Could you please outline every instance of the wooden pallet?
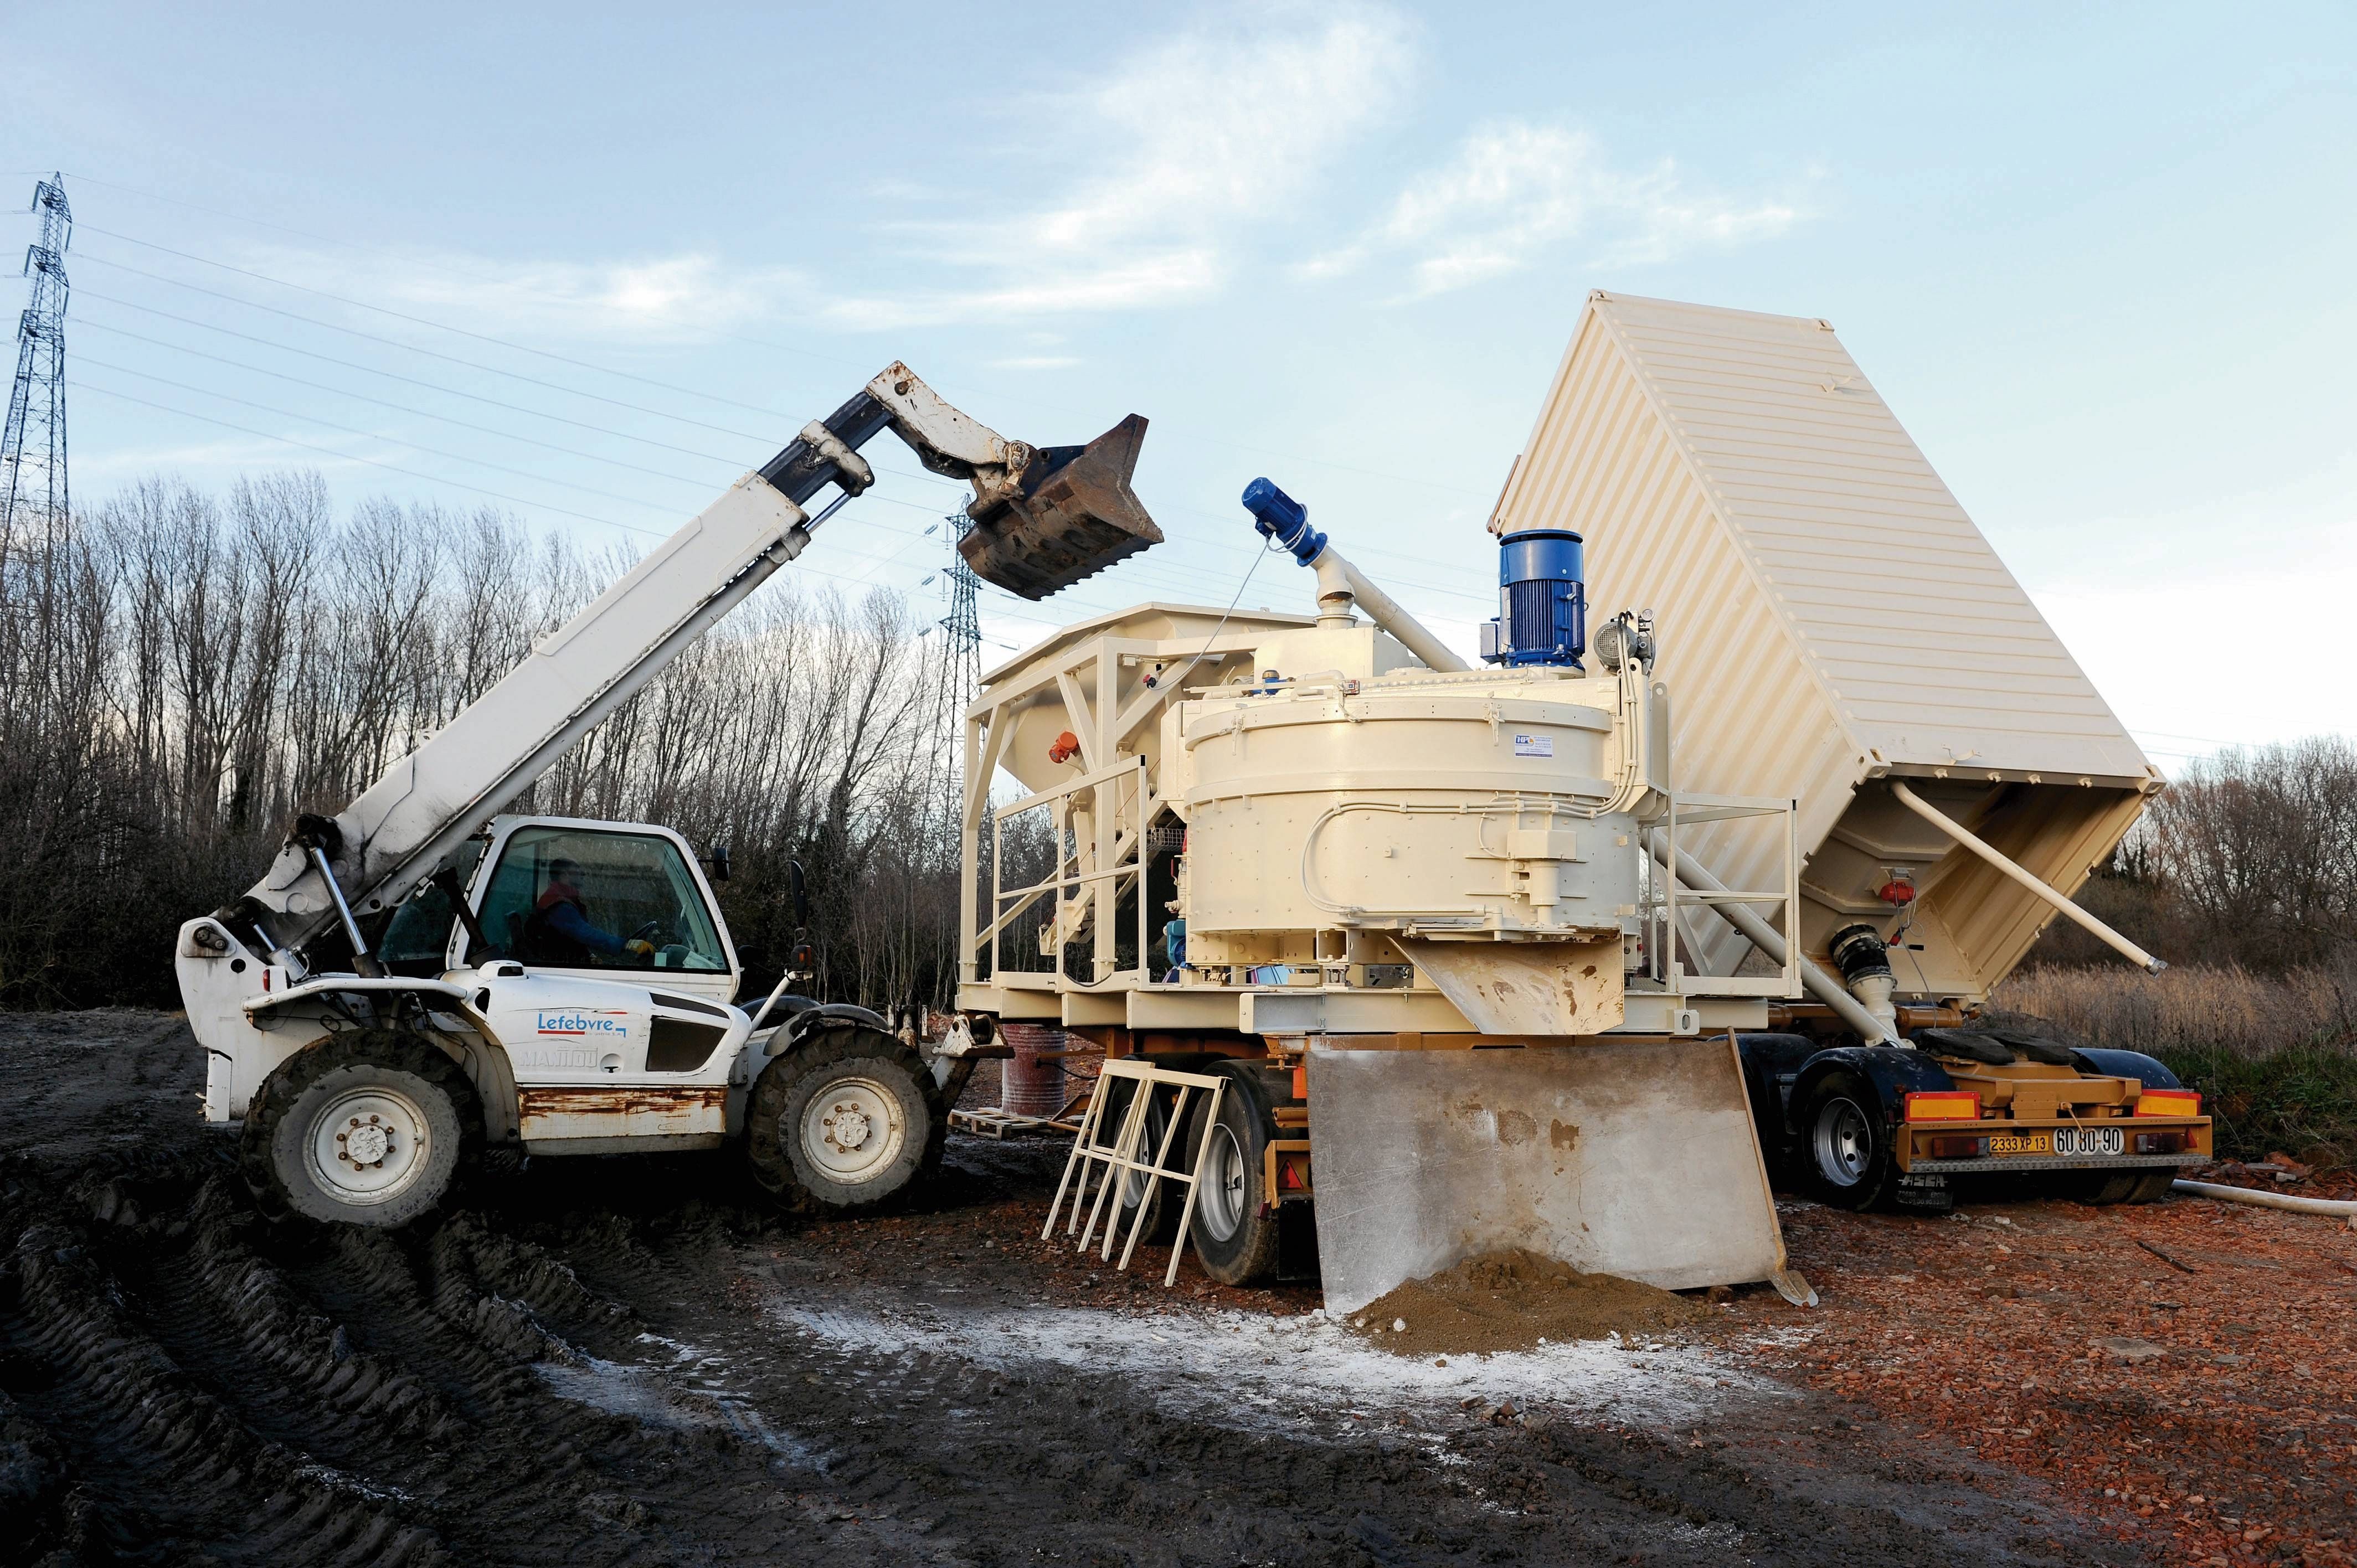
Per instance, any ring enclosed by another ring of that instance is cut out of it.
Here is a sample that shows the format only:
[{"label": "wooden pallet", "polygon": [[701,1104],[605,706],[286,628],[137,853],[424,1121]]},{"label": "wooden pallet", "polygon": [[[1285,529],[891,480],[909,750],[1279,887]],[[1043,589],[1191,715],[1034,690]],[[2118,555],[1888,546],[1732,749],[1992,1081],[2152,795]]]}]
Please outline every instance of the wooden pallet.
[{"label": "wooden pallet", "polygon": [[1070,1135],[1078,1133],[1080,1122],[1058,1117],[1036,1117],[1012,1114],[995,1108],[952,1111],[948,1122],[952,1129],[1002,1141],[1010,1135],[1061,1133]]}]

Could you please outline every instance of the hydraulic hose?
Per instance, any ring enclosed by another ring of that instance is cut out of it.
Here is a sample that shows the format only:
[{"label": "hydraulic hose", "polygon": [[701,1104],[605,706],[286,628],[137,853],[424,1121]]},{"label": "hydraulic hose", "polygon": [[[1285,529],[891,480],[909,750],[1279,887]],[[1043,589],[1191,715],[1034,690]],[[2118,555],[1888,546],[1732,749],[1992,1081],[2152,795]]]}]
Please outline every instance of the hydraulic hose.
[{"label": "hydraulic hose", "polygon": [[2357,1201],[2314,1198],[2227,1185],[2177,1179],[2172,1184],[2172,1189],[2196,1197],[2347,1220],[2352,1229],[2357,1229]]}]

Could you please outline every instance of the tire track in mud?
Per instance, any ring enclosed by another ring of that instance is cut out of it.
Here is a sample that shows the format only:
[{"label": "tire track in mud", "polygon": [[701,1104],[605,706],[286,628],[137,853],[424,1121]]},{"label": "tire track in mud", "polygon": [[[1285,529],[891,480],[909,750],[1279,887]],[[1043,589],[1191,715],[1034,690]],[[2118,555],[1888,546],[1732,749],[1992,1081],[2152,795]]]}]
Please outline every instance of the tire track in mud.
[{"label": "tire track in mud", "polygon": [[[202,1070],[182,1031],[150,1015],[0,1026],[0,1091],[40,1086],[36,1116],[0,1125],[0,1563],[147,1563],[399,1564],[961,1563],[1425,1565],[1492,1561],[1868,1563],[2115,1560],[2083,1537],[2050,1554],[2028,1539],[2053,1522],[2010,1505],[1973,1530],[1945,1526],[1964,1478],[1877,1486],[1834,1451],[1778,1462],[1746,1433],[1608,1427],[1565,1399],[1549,1424],[1492,1427],[1443,1402],[1414,1406],[1416,1428],[1356,1423],[1346,1399],[1308,1421],[1220,1404],[1223,1362],[1208,1337],[1167,1357],[1028,1356],[968,1342],[981,1316],[1028,1310],[1046,1290],[1037,1262],[1012,1245],[1045,1197],[1037,1151],[953,1146],[950,1176],[913,1217],[861,1232],[779,1225],[709,1159],[546,1162],[480,1182],[443,1220],[389,1237],[263,1221],[183,1099]],[[1155,1336],[1146,1315],[1092,1312],[1087,1332]],[[1211,1396],[1164,1401],[1155,1380],[1177,1377]],[[1074,1332],[1075,1317],[1041,1307],[1039,1334]],[[841,1325],[882,1316],[896,1336],[862,1337]]]},{"label": "tire track in mud", "polygon": [[[634,1423],[562,1396],[534,1367],[585,1359],[545,1318],[633,1337],[640,1329],[530,1247],[488,1234],[463,1214],[422,1239],[270,1226],[222,1178],[122,1182],[65,1194],[17,1175],[0,1199],[8,1248],[0,1270],[0,1540],[40,1546],[28,1557],[0,1544],[0,1561],[34,1561],[58,1548],[68,1561],[178,1561],[197,1551],[226,1563],[664,1563],[702,1541],[773,1537],[780,1464],[770,1447],[714,1426]],[[164,1195],[174,1187],[196,1195],[176,1208]]]}]

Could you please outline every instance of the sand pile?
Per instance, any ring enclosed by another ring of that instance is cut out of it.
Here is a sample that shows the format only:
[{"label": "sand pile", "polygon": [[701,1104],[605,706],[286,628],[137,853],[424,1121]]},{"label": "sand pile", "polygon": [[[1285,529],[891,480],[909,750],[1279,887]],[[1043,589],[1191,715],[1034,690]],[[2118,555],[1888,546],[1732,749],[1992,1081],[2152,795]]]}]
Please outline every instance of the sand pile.
[{"label": "sand pile", "polygon": [[1349,1318],[1352,1326],[1380,1347],[1404,1355],[1439,1356],[1533,1348],[1539,1344],[1660,1331],[1705,1320],[1708,1308],[1668,1291],[1616,1276],[1583,1273],[1559,1262],[1520,1248],[1476,1255],[1426,1279],[1404,1283]]}]

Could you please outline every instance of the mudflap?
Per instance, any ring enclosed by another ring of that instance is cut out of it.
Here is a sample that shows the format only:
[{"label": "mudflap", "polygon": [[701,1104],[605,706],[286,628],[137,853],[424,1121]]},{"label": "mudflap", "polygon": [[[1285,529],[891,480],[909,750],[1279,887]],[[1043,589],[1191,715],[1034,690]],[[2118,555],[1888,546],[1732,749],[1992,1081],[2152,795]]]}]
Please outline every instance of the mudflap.
[{"label": "mudflap", "polygon": [[1318,1277],[1317,1222],[1313,1204],[1297,1201],[1277,1205],[1278,1238],[1275,1277],[1279,1283],[1314,1283]]},{"label": "mudflap", "polygon": [[1895,1203],[1899,1208],[1931,1213],[1948,1213],[1954,1208],[1954,1194],[1945,1175],[1941,1173],[1900,1173],[1893,1195]]},{"label": "mudflap", "polygon": [[1674,1290],[1768,1281],[1792,1301],[1813,1305],[1814,1294],[1789,1266],[1732,1037],[1618,1042],[1594,1039],[1501,1048],[1351,1050],[1313,1043],[1307,1058],[1316,1166],[1318,1249],[1328,1311],[1352,1312],[1401,1283],[1489,1250],[1524,1247],[1587,1272],[1616,1274]]}]

